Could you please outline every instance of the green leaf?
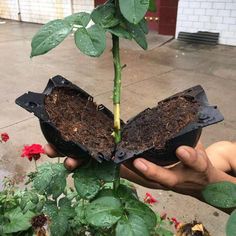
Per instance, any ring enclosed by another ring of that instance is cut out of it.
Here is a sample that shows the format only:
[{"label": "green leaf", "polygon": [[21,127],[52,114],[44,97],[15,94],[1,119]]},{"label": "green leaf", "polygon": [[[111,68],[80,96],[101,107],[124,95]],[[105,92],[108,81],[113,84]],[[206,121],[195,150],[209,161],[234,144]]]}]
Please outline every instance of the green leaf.
[{"label": "green leaf", "polygon": [[84,168],[80,168],[73,176],[74,180],[74,183],[76,190],[80,196],[80,197],[84,199],[89,199],[87,200],[94,198],[97,194],[100,188],[100,182],[90,168],[82,167]]},{"label": "green leaf", "polygon": [[141,28],[144,33],[144,34],[148,34],[149,31],[147,21],[144,19],[142,19],[139,23],[140,28]]},{"label": "green leaf", "polygon": [[64,18],[64,19],[68,24],[72,26],[75,25],[80,25],[84,27],[86,27],[90,21],[91,17],[90,19],[90,14],[85,12],[78,12],[80,13],[75,13],[71,15]]},{"label": "green leaf", "polygon": [[33,187],[41,194],[42,194],[46,191],[52,180],[53,176],[52,172],[51,165],[50,163],[46,163],[38,167],[38,171],[35,176],[33,182]]},{"label": "green leaf", "polygon": [[43,200],[42,198],[37,205],[36,208],[36,212],[39,212],[40,213],[43,209],[45,202],[44,198]]},{"label": "green leaf", "polygon": [[102,162],[102,164],[96,161],[94,161],[93,164],[93,171],[97,178],[106,182],[111,182],[115,180],[116,174],[116,166],[118,165],[111,161],[106,161]]},{"label": "green leaf", "polygon": [[47,195],[52,195],[55,200],[58,197],[63,193],[66,186],[66,178],[68,174],[68,172],[65,168],[63,164],[57,163],[46,163],[40,166],[39,166],[37,174],[34,179],[33,182],[33,187],[41,194],[47,193]]},{"label": "green leaf", "polygon": [[71,201],[66,197],[62,198],[59,201],[60,213],[63,215],[67,216],[69,218],[74,216],[75,215],[75,211],[73,207],[71,205]]},{"label": "green leaf", "polygon": [[43,213],[46,215],[48,215],[50,219],[52,219],[58,215],[58,211],[57,204],[55,201],[48,200],[45,204],[43,209]]},{"label": "green leaf", "polygon": [[236,228],[236,210],[234,210],[231,214],[227,223],[226,228],[226,235],[229,236],[235,236]]},{"label": "green leaf", "polygon": [[173,232],[172,232],[169,230],[163,227],[158,227],[158,229],[156,231],[158,236],[174,236]]},{"label": "green leaf", "polygon": [[118,189],[117,192],[117,194],[120,200],[121,198],[122,202],[126,202],[126,201],[131,199],[136,200],[138,200],[138,197],[135,189],[132,189],[132,188],[125,185],[123,185],[121,184]]},{"label": "green leaf", "polygon": [[235,184],[228,182],[218,182],[220,183],[216,183],[208,185],[203,191],[202,193],[205,200],[205,201],[214,206],[222,208],[227,208],[236,207],[236,184]]},{"label": "green leaf", "polygon": [[84,27],[78,29],[75,33],[75,42],[76,46],[80,49],[81,52],[89,56],[94,57],[98,57],[104,52],[106,45],[106,36],[105,32],[101,26],[97,25],[93,25],[87,29],[83,28]]},{"label": "green leaf", "polygon": [[99,198],[107,196],[111,196],[115,197],[113,189],[105,189],[107,188],[100,190],[97,195],[96,198],[96,199]]},{"label": "green leaf", "polygon": [[108,227],[108,228],[115,224],[121,217],[123,212],[120,200],[114,197],[110,196],[106,197],[103,197],[95,200],[91,202],[92,203],[87,206],[85,212],[86,219],[90,225],[98,227]]},{"label": "green leaf", "polygon": [[155,12],[157,11],[156,2],[156,0],[149,0],[149,4],[148,11]]},{"label": "green leaf", "polygon": [[26,230],[30,228],[31,226],[31,219],[35,214],[29,211],[27,211],[24,215],[19,207],[16,207],[18,208],[13,209],[5,214],[5,217],[7,217],[9,221],[9,223],[3,225],[3,233],[8,234]]},{"label": "green leaf", "polygon": [[124,0],[119,0],[120,9],[122,14],[129,22],[134,24],[138,24],[145,15],[148,9],[149,5],[149,0],[128,0],[130,1]]},{"label": "green leaf", "polygon": [[49,22],[42,27],[40,29],[33,38],[31,44],[31,49],[32,47],[31,54],[31,58],[38,55],[42,55],[46,53],[57,46],[58,45],[68,36],[72,29],[72,28],[67,22],[63,20],[58,19]]},{"label": "green leaf", "polygon": [[76,222],[80,225],[81,224],[87,224],[87,222],[85,216],[85,206],[81,204],[79,205],[75,208],[76,217],[74,218]]},{"label": "green leaf", "polygon": [[51,236],[64,236],[67,230],[68,226],[68,219],[65,215],[61,214],[59,214],[53,218],[51,224],[50,223],[50,228]]},{"label": "green leaf", "polygon": [[107,31],[119,37],[131,40],[132,39],[132,35],[124,28],[120,25],[117,25],[117,26],[107,29]]},{"label": "green leaf", "polygon": [[157,220],[156,215],[148,206],[141,202],[137,200],[131,200],[127,200],[127,201],[125,205],[125,209],[129,214],[133,214],[138,216],[142,218],[145,222],[149,230],[151,230],[156,226]]},{"label": "green leaf", "polygon": [[39,202],[39,198],[37,194],[35,192],[31,191],[25,191],[22,196],[20,202],[20,207],[23,212],[24,213],[28,211],[28,210],[33,211],[34,211],[36,207]]},{"label": "green leaf", "polygon": [[123,218],[118,221],[116,228],[116,236],[150,236],[149,230],[148,229],[143,219],[140,217],[136,215],[129,215],[128,218],[123,217]]},{"label": "green leaf", "polygon": [[148,48],[148,47],[145,34],[143,30],[140,26],[141,25],[137,25],[131,24],[127,22],[127,29],[131,34],[133,38],[137,43],[137,44],[145,50]]},{"label": "green leaf", "polygon": [[95,24],[99,24],[100,25],[104,28],[108,28],[113,27],[119,24],[120,22],[120,20],[115,16],[116,14],[116,8],[114,4],[112,3],[107,2],[107,3],[100,5],[93,10],[91,16],[92,19]]}]

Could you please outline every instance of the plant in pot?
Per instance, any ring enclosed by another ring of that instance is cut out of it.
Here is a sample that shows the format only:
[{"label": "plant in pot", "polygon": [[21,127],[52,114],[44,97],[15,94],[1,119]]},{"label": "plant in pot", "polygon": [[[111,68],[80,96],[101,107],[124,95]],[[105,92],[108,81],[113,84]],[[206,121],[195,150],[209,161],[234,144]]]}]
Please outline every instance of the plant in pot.
[{"label": "plant in pot", "polygon": [[[136,157],[141,156],[157,164],[166,165],[174,163],[178,161],[174,153],[178,146],[185,145],[195,146],[200,136],[203,127],[221,121],[223,117],[215,106],[209,106],[204,90],[199,85],[174,95],[160,102],[152,109],[148,108],[130,120],[125,124],[120,118],[121,75],[123,67],[120,60],[119,39],[124,38],[130,40],[134,39],[143,49],[147,49],[146,35],[148,31],[147,24],[144,17],[148,10],[155,10],[154,0],[109,0],[104,4],[100,5],[93,10],[91,14],[83,12],[74,14],[63,19],[51,21],[42,27],[32,39],[32,48],[31,57],[45,54],[63,41],[70,33],[74,34],[75,43],[82,53],[94,57],[99,57],[104,51],[106,47],[106,33],[112,33],[112,50],[114,67],[113,114],[105,106],[96,104],[88,93],[61,76],[56,76],[50,80],[43,93],[27,93],[17,99],[16,103],[33,113],[39,118],[41,127],[45,137],[55,148],[61,154],[85,159],[85,165],[72,173],[66,170],[61,163],[47,163],[38,167],[36,172],[30,174],[31,189],[23,191],[15,201],[21,206],[16,211],[22,210],[31,220],[31,225],[27,224],[23,229],[16,226],[13,231],[5,226],[1,228],[3,234],[7,235],[25,231],[23,235],[32,235],[32,231],[46,235],[48,225],[51,235],[114,235],[118,236],[131,235],[173,235],[170,231],[163,227],[165,221],[148,206],[139,200],[133,188],[122,183],[120,179],[120,164]],[[75,189],[67,187],[66,180],[69,174],[73,175]],[[11,208],[11,216],[8,212],[4,212],[4,220],[9,223],[15,208]],[[88,27],[92,19],[94,24]]]}]

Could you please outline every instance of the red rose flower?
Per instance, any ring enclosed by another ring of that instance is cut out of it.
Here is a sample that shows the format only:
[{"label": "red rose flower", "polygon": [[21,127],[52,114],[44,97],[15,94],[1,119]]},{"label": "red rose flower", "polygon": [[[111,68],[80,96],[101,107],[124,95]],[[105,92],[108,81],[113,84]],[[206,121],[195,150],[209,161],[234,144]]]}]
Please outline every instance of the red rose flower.
[{"label": "red rose flower", "polygon": [[26,157],[30,160],[28,161],[32,161],[33,158],[36,162],[41,156],[40,154],[44,154],[45,152],[43,148],[40,144],[31,144],[33,145],[28,146],[30,145],[25,145],[22,151],[21,157]]},{"label": "red rose flower", "polygon": [[7,142],[9,139],[9,135],[6,133],[2,133],[1,135],[1,139],[3,142]]},{"label": "red rose flower", "polygon": [[144,202],[150,204],[150,205],[156,203],[157,201],[150,193],[146,193],[146,195],[144,199]]},{"label": "red rose flower", "polygon": [[175,229],[179,229],[178,228],[180,224],[179,220],[178,222],[176,218],[172,217],[170,221],[174,224],[175,228]]}]

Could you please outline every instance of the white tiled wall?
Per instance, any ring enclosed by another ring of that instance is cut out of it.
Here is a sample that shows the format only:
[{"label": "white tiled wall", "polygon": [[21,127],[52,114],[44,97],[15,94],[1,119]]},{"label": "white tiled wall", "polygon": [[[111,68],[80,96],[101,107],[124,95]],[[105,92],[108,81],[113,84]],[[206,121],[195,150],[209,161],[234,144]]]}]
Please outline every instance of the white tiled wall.
[{"label": "white tiled wall", "polygon": [[9,19],[18,20],[18,9],[17,0],[0,0],[0,17]]},{"label": "white tiled wall", "polygon": [[19,5],[21,16],[22,21],[40,23],[45,23],[51,20],[56,19],[63,18],[68,15],[72,14],[72,12],[78,12],[84,11],[89,12],[93,9],[94,5],[94,0],[0,0],[0,17],[10,19],[18,20],[18,1]]},{"label": "white tiled wall", "polygon": [[220,43],[223,44],[232,45],[236,46],[236,0],[179,0],[178,14],[177,21],[176,38],[180,31],[191,32],[203,31],[218,32],[220,33]]},{"label": "white tiled wall", "polygon": [[73,0],[73,8],[74,12],[79,12],[83,11],[87,12],[91,12],[94,7],[94,0]]}]

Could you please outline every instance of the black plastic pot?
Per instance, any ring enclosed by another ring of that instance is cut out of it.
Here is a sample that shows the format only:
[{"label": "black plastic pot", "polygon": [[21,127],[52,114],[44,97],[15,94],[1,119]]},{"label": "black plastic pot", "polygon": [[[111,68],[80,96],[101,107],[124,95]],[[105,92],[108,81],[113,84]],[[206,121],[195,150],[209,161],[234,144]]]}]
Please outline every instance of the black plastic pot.
[{"label": "black plastic pot", "polygon": [[[128,160],[133,158],[142,157],[156,164],[164,166],[176,163],[178,159],[175,154],[176,149],[181,145],[185,145],[195,147],[201,135],[202,128],[213,124],[221,121],[224,119],[222,115],[219,111],[216,106],[209,106],[208,100],[204,91],[202,87],[199,85],[176,94],[160,102],[168,101],[174,98],[179,96],[183,96],[191,100],[195,100],[200,106],[198,112],[198,120],[195,122],[189,124],[176,135],[171,139],[167,141],[164,149],[156,149],[154,146],[146,150],[129,150],[123,147],[126,145],[122,142],[117,146],[117,150],[113,159],[115,163],[121,163]],[[140,114],[139,114],[126,123],[128,124],[133,123]],[[123,148],[119,147],[122,146]]]},{"label": "black plastic pot", "polygon": [[[80,95],[80,96],[93,102],[93,97],[77,86],[72,83],[61,76],[58,75],[50,79],[43,93],[28,92],[16,99],[16,104],[17,104],[25,109],[30,112],[33,112],[35,116],[39,118],[41,129],[47,141],[54,146],[58,153],[67,156],[83,158],[90,158],[91,154],[90,150],[86,147],[79,143],[76,143],[72,141],[66,141],[61,135],[59,131],[55,126],[50,120],[44,106],[45,96],[50,94],[55,88],[62,87],[69,88],[77,91]],[[92,157],[99,161],[111,159],[111,157],[114,153],[114,150],[104,150],[104,153],[97,153],[97,155]],[[98,110],[101,111],[113,121],[113,115],[111,111],[101,104],[98,106]]]},{"label": "black plastic pot", "polygon": [[[198,121],[190,124],[183,129],[177,135],[167,142],[163,150],[159,150],[154,147],[147,150],[129,150],[122,147],[121,149],[119,144],[114,150],[106,150],[102,153],[98,153],[92,157],[101,162],[104,160],[112,160],[116,163],[122,163],[130,159],[141,156],[152,162],[163,166],[178,162],[175,152],[176,148],[182,145],[186,145],[194,147],[197,143],[201,134],[202,128],[209,125],[222,121],[223,117],[216,106],[209,106],[205,92],[201,86],[196,86],[194,87],[172,96],[164,100],[166,101],[175,97],[183,95],[191,99],[195,99],[200,105],[198,116]],[[39,118],[41,129],[46,139],[49,143],[53,144],[57,151],[63,155],[82,158],[87,158],[91,157],[91,153],[89,149],[81,144],[70,141],[66,141],[61,135],[59,131],[51,121],[50,121],[44,105],[45,96],[50,94],[55,88],[64,87],[76,90],[80,95],[93,102],[93,97],[80,88],[64,78],[58,75],[50,79],[43,93],[37,93],[29,92],[16,99],[16,103],[28,111],[33,112],[35,116]],[[102,105],[98,105],[98,109],[104,113],[108,117],[113,121],[113,116],[112,112]],[[135,122],[136,116],[127,123]],[[124,121],[121,121],[124,128],[125,126]]]}]

